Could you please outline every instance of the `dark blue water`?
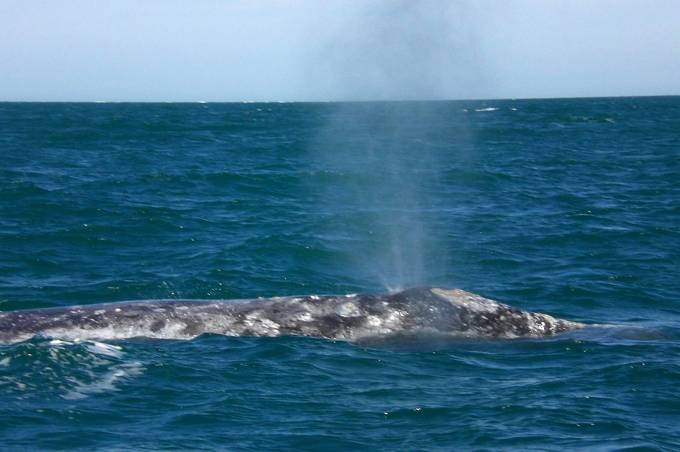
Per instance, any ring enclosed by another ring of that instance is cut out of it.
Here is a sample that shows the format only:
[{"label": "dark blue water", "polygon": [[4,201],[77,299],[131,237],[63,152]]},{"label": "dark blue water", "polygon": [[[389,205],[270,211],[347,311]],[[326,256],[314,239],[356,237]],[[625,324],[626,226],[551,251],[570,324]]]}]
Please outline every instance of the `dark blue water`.
[{"label": "dark blue water", "polygon": [[378,292],[416,285],[459,287],[526,309],[604,326],[544,340],[477,341],[397,340],[371,346],[304,338],[231,338],[206,335],[192,341],[131,340],[107,343],[54,341],[47,337],[0,347],[0,433],[2,448],[161,449],[449,450],[453,449],[680,448],[680,97],[403,103],[299,104],[0,104],[0,310],[157,298],[241,298],[294,294]]}]

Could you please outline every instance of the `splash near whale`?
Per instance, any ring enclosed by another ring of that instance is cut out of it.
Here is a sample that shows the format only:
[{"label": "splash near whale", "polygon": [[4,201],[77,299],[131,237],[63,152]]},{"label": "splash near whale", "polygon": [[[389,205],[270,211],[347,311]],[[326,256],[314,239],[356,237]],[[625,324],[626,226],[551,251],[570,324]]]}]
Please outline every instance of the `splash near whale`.
[{"label": "splash near whale", "polygon": [[0,312],[0,343],[22,342],[37,335],[66,339],[86,340],[123,339],[138,337],[169,339],[190,339],[206,333],[234,336],[306,336],[351,341],[405,334],[439,334],[457,337],[499,338],[544,337],[582,328],[584,324],[556,318],[546,314],[524,311],[460,289],[418,288],[385,295],[297,296],[236,300],[149,300]]}]

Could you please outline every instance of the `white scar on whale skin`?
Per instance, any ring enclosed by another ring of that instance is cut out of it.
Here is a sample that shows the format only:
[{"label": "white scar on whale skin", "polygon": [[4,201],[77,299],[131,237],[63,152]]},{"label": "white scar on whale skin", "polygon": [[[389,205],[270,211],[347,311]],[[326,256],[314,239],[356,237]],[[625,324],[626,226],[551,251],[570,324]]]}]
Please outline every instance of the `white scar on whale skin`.
[{"label": "white scar on whale skin", "polygon": [[20,342],[37,335],[70,340],[105,340],[141,337],[164,339],[189,339],[208,333],[230,336],[307,336],[350,341],[404,334],[435,333],[454,337],[491,338],[544,337],[582,328],[584,324],[555,318],[549,315],[524,311],[460,289],[416,288],[384,295],[354,294],[335,296],[319,295],[232,300],[150,300],[31,310],[0,312],[0,343]]}]

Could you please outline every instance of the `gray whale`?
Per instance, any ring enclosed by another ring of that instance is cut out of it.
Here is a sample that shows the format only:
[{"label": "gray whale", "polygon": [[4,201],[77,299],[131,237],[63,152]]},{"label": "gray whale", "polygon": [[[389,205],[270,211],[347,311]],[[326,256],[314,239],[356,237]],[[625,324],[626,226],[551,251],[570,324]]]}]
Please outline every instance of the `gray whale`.
[{"label": "gray whale", "polygon": [[499,338],[542,337],[582,328],[584,324],[555,318],[546,314],[524,311],[460,289],[416,288],[384,295],[298,296],[235,300],[148,300],[0,312],[0,343],[13,343],[23,341],[38,335],[72,340],[121,339],[140,337],[171,339],[190,339],[205,333],[233,336],[307,336],[350,341],[404,334],[440,334],[459,337]]}]

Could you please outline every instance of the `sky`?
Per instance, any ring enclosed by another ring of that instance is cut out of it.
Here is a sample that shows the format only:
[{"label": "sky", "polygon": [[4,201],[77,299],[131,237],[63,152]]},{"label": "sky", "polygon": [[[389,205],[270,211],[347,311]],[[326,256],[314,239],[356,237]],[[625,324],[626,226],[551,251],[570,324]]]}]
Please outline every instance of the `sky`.
[{"label": "sky", "polygon": [[273,0],[66,0],[0,0],[0,101],[313,101],[568,97],[680,94],[680,1],[674,0]]}]

